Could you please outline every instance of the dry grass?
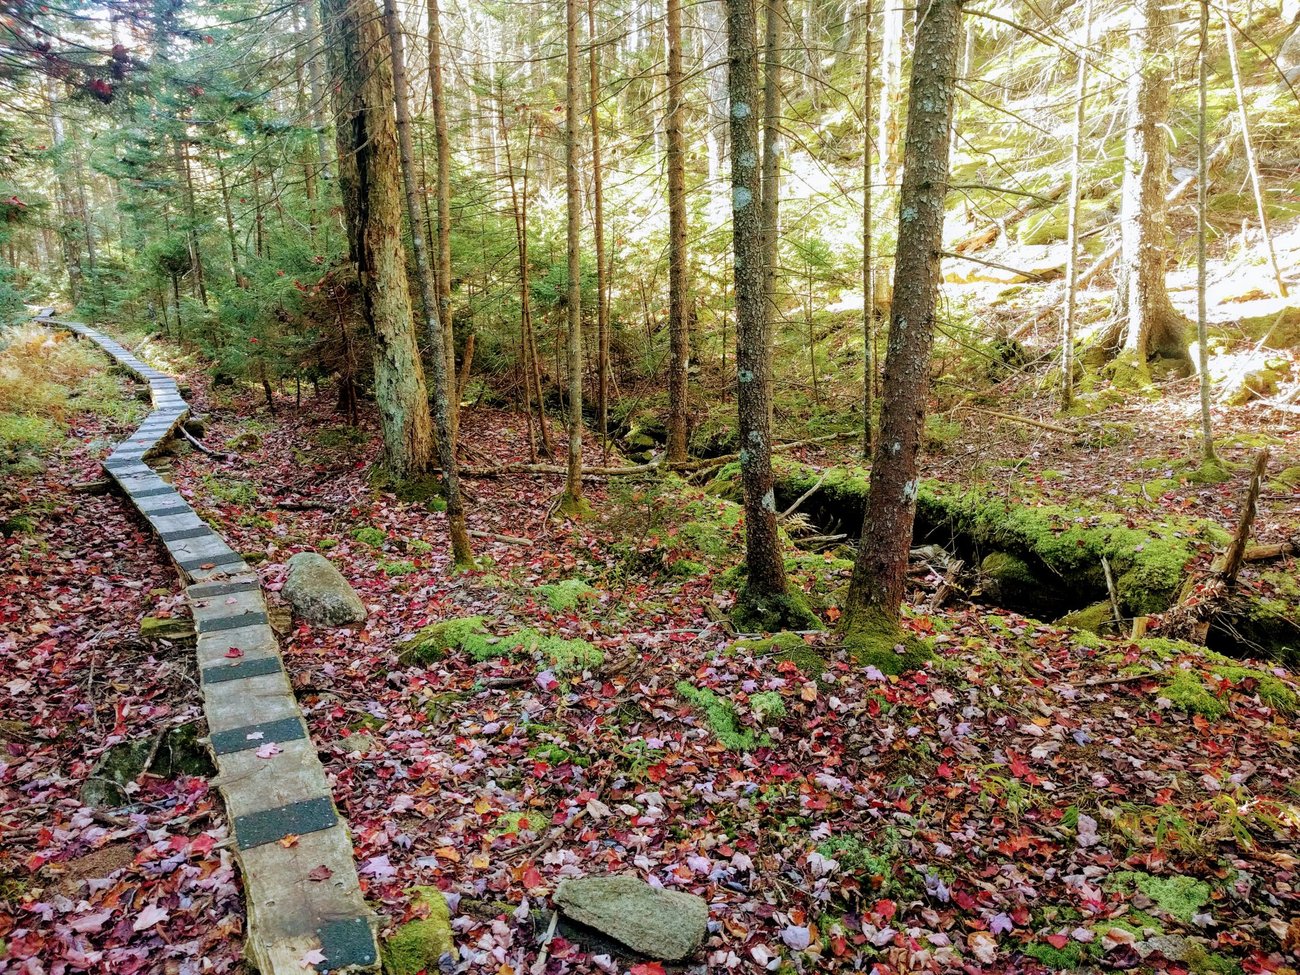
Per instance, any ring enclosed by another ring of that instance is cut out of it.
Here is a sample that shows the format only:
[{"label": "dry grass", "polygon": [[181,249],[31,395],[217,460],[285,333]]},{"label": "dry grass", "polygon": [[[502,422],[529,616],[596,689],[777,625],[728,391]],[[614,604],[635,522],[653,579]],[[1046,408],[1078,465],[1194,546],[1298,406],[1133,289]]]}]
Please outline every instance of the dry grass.
[{"label": "dry grass", "polygon": [[0,456],[42,452],[64,436],[68,413],[87,410],[128,422],[137,411],[134,404],[122,398],[117,381],[108,371],[106,361],[91,347],[77,341],[69,335],[28,324],[0,330]]}]

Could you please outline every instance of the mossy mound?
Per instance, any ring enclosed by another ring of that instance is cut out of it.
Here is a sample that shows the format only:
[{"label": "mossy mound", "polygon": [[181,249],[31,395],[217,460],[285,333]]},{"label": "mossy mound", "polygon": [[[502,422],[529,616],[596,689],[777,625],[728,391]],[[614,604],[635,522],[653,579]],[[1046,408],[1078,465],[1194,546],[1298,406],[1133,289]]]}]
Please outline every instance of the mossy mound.
[{"label": "mossy mound", "polygon": [[387,540],[387,535],[383,530],[370,526],[366,526],[355,530],[351,535],[355,540],[365,545],[375,548],[381,547]]},{"label": "mossy mound", "polygon": [[384,975],[419,975],[423,972],[443,971],[442,960],[446,957],[455,962],[457,955],[450,925],[450,913],[441,891],[433,887],[416,887],[412,892],[412,906],[424,916],[400,925],[384,943],[381,949]]},{"label": "mossy mound", "polygon": [[771,632],[800,629],[821,629],[822,622],[809,606],[803,595],[792,591],[780,594],[759,593],[747,584],[739,592],[730,617],[737,628],[746,632]]},{"label": "mossy mound", "polygon": [[555,583],[538,586],[537,590],[552,610],[556,612],[570,612],[577,608],[584,601],[593,600],[598,596],[598,592],[582,579],[571,579]]},{"label": "mossy mound", "polygon": [[843,632],[843,642],[855,662],[863,667],[874,667],[885,675],[896,676],[923,668],[933,655],[929,647],[878,610],[869,608],[855,614],[847,620]]},{"label": "mossy mound", "polygon": [[766,637],[738,640],[732,646],[734,650],[748,651],[756,656],[765,657],[773,657],[779,662],[789,662],[795,664],[801,673],[814,679],[820,678],[827,668],[827,662],[822,653],[807,643],[799,633],[781,632]]},{"label": "mossy mound", "polygon": [[403,665],[422,664],[426,665],[441,660],[453,649],[464,649],[471,639],[488,635],[482,615],[447,620],[424,627],[416,634],[399,645],[399,660]]},{"label": "mossy mound", "polygon": [[510,635],[498,637],[477,633],[469,635],[462,643],[462,647],[478,662],[510,656],[515,658],[538,657],[544,666],[559,676],[599,666],[604,662],[604,654],[587,641],[543,634],[532,628],[524,628]]},{"label": "mossy mound", "polygon": [[540,833],[549,823],[547,816],[540,812],[533,810],[523,810],[525,811],[508,812],[502,815],[488,835],[494,838],[524,832]]},{"label": "mossy mound", "polygon": [[1193,924],[1192,918],[1210,903],[1212,890],[1207,883],[1188,876],[1176,875],[1168,877],[1157,876],[1138,871],[1124,871],[1111,876],[1108,886],[1118,890],[1139,891],[1151,900],[1160,912],[1186,925]]},{"label": "mossy mound", "polygon": [[1113,609],[1109,600],[1102,600],[1063,616],[1056,621],[1056,625],[1075,629],[1100,636],[1114,635],[1119,631],[1115,620]]}]

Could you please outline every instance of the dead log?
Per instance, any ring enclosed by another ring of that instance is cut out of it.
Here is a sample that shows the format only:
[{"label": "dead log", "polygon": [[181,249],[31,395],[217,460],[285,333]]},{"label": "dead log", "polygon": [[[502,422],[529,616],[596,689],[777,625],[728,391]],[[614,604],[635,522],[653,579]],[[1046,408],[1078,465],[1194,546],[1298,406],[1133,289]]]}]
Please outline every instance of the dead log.
[{"label": "dead log", "polygon": [[1205,578],[1199,581],[1190,577],[1184,585],[1177,604],[1163,615],[1161,627],[1161,634],[1203,645],[1211,623],[1235,589],[1238,576],[1247,551],[1247,544],[1256,514],[1261,487],[1270,452],[1265,448],[1257,454],[1246,495],[1238,515],[1237,525],[1228,547],[1213,562]]},{"label": "dead log", "polygon": [[1046,192],[1027,201],[1004,216],[994,220],[981,229],[956,242],[952,249],[958,256],[979,250],[994,243],[1007,227],[1017,223],[1036,210],[1055,204],[1070,186],[1069,181],[1065,180],[1049,188]]}]

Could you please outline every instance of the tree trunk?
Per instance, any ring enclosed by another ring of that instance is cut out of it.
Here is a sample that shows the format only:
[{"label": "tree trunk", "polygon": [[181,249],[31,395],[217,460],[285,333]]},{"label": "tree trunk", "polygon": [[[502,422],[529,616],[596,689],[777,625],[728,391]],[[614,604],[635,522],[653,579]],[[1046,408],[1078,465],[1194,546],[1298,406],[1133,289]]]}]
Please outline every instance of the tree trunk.
[{"label": "tree trunk", "polygon": [[185,122],[181,122],[181,129],[173,139],[178,178],[184,191],[187,222],[186,232],[187,246],[191,262],[194,286],[194,296],[207,308],[208,302],[198,232],[198,217],[192,176],[188,155],[188,139]]},{"label": "tree trunk", "polygon": [[960,0],[932,0],[917,29],[909,103],[893,301],[886,359],[880,428],[870,479],[861,543],[846,603],[843,624],[849,634],[866,629],[881,621],[896,622],[904,595],[918,484],[917,466],[928,396],[936,303],[939,289],[944,205],[949,175],[949,143],[955,91],[954,78],[962,37]]},{"label": "tree trunk", "polygon": [[879,163],[882,196],[887,205],[895,199],[898,192],[899,174],[901,159],[899,151],[900,120],[903,116],[903,31],[906,0],[883,0],[880,70],[878,130],[876,149]]},{"label": "tree trunk", "polygon": [[[232,259],[232,276],[237,286],[243,289],[244,281],[239,268],[239,252],[235,227],[224,163],[219,149],[214,147],[215,168],[217,172],[227,233],[227,237]],[[309,2],[308,7],[314,6]]]},{"label": "tree trunk", "polygon": [[82,254],[77,230],[78,218],[74,185],[70,174],[68,160],[64,157],[67,151],[66,129],[61,109],[56,80],[51,76],[47,82],[46,91],[52,137],[55,151],[54,165],[57,185],[60,216],[58,234],[65,265],[68,274],[71,297],[74,303],[79,302],[82,297],[84,276],[81,259]]},{"label": "tree trunk", "polygon": [[[1210,379],[1208,367],[1207,272],[1207,201],[1210,177],[1207,150],[1208,44],[1209,26],[1209,0],[1201,0],[1198,38],[1197,214],[1197,326],[1199,399],[1202,439],[1202,460],[1210,462],[1216,459],[1212,429],[1210,402]],[[1226,29],[1229,36],[1233,28],[1228,23]]]},{"label": "tree trunk", "polygon": [[423,217],[418,198],[419,192],[413,153],[408,89],[402,31],[395,0],[383,0],[390,48],[398,141],[408,221],[411,232],[412,248],[425,324],[432,350],[433,388],[433,413],[437,437],[437,450],[443,478],[447,520],[454,562],[459,567],[473,567],[474,560],[467,530],[465,512],[455,455],[455,435],[451,425],[451,403],[456,393],[456,375],[448,370],[444,347],[445,335],[439,320],[439,299],[425,245]]},{"label": "tree trunk", "polygon": [[765,22],[763,107],[764,113],[761,178],[764,310],[767,317],[765,365],[764,383],[768,386],[767,407],[767,422],[770,430],[774,423],[774,377],[771,373],[778,322],[780,318],[775,289],[779,247],[780,142],[781,56],[781,21],[786,12],[782,0],[764,0]]},{"label": "tree trunk", "polygon": [[[444,338],[443,345],[447,376],[456,376],[453,321],[450,303],[451,261],[450,232],[450,160],[451,150],[448,133],[442,67],[440,16],[438,0],[427,0],[428,63],[431,107],[434,121],[436,158],[437,259],[435,276],[441,325]],[[453,446],[458,435],[459,423],[459,399],[454,397],[450,403],[450,425]]]},{"label": "tree trunk", "polygon": [[413,327],[402,232],[398,146],[393,114],[393,84],[390,63],[383,56],[383,26],[372,0],[321,0],[321,19],[326,26],[337,122],[339,179],[347,222],[350,250],[361,284],[363,315],[374,336],[375,391],[389,464],[400,479],[428,469],[434,445],[425,379]]},{"label": "tree trunk", "polygon": [[1083,14],[1083,40],[1078,57],[1075,91],[1075,99],[1067,221],[1066,301],[1064,312],[1062,334],[1062,407],[1067,410],[1073,404],[1074,381],[1074,346],[1075,342],[1078,280],[1079,224],[1079,211],[1081,192],[1082,147],[1085,119],[1085,105],[1087,97],[1087,52],[1091,45],[1092,0],[1085,0]]},{"label": "tree trunk", "polygon": [[874,315],[873,204],[872,126],[873,108],[873,0],[866,0],[863,30],[864,42],[863,95],[863,196],[862,275],[863,297],[863,405],[864,411],[862,449],[864,459],[870,459],[873,447],[873,416],[875,397]]},{"label": "tree trunk", "polygon": [[577,0],[565,0],[566,22],[566,123],[565,140],[568,290],[566,303],[567,321],[568,411],[568,457],[566,481],[560,512],[577,516],[583,508],[582,458],[581,454],[583,421],[582,412],[583,397],[580,254],[581,205],[578,148],[579,115],[577,34],[578,26]]},{"label": "tree trunk", "polygon": [[670,354],[668,385],[669,413],[667,455],[668,462],[685,462],[687,454],[688,377],[689,339],[687,280],[687,231],[683,131],[684,114],[681,40],[682,0],[668,0],[667,11],[667,164],[669,218],[669,320]]},{"label": "tree trunk", "polygon": [[769,319],[764,286],[766,247],[760,190],[758,105],[759,98],[756,0],[727,0],[729,29],[729,64],[731,164],[735,298],[737,311],[737,376],[738,430],[743,449],[740,458],[744,502],[747,578],[742,603],[756,607],[772,606],[786,598],[787,582],[777,527],[768,418],[771,387],[768,359]]},{"label": "tree trunk", "polygon": [[602,161],[599,119],[598,115],[600,62],[596,36],[595,0],[588,0],[587,12],[590,49],[589,56],[589,109],[592,149],[593,220],[597,281],[597,410],[599,431],[606,461],[608,456],[609,351],[610,347],[609,318],[608,270],[605,241]]},{"label": "tree trunk", "polygon": [[1136,0],[1131,19],[1130,77],[1127,95],[1128,124],[1125,146],[1125,165],[1121,204],[1122,236],[1121,268],[1118,277],[1117,312],[1127,316],[1122,348],[1136,359],[1135,365],[1145,373],[1147,359],[1156,354],[1175,359],[1187,359],[1186,320],[1172,307],[1166,287],[1167,227],[1165,195],[1168,187],[1168,146],[1170,59],[1174,49],[1164,0]]},{"label": "tree trunk", "polygon": [[321,70],[322,47],[316,5],[309,0],[305,5],[309,50],[307,65],[312,103],[312,123],[316,137],[317,161],[319,175],[322,180],[330,179],[325,100],[325,87]]}]

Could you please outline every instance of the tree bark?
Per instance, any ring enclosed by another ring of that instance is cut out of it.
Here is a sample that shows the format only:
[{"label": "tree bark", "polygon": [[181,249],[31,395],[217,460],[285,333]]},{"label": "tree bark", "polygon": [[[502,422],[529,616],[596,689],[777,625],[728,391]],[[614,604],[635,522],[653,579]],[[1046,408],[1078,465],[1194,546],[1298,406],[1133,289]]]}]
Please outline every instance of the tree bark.
[{"label": "tree bark", "polygon": [[395,0],[384,0],[384,10],[390,47],[398,141],[408,221],[411,232],[412,248],[425,324],[432,351],[434,421],[437,435],[437,447],[444,485],[447,520],[454,562],[459,567],[473,567],[474,561],[466,525],[465,511],[455,457],[455,435],[452,425],[450,405],[456,394],[456,375],[448,371],[445,353],[445,335],[439,320],[439,299],[425,245],[423,217],[418,198],[419,182],[416,177],[411,131],[408,89],[402,31]]},{"label": "tree bark", "polygon": [[863,74],[863,223],[862,244],[863,258],[862,275],[863,297],[863,406],[864,410],[862,448],[863,459],[870,459],[873,447],[873,413],[875,400],[874,311],[873,198],[872,122],[873,112],[873,0],[866,0],[863,30],[864,61]]},{"label": "tree bark", "polygon": [[[1202,457],[1206,462],[1215,460],[1210,403],[1210,378],[1208,368],[1207,245],[1207,216],[1208,190],[1210,178],[1207,151],[1208,46],[1209,24],[1209,0],[1201,0],[1198,39],[1198,118],[1197,145],[1197,309],[1198,385],[1202,440]],[[1231,34],[1231,25],[1227,25],[1227,32]]]},{"label": "tree bark", "polygon": [[737,313],[737,379],[738,427],[742,449],[740,460],[744,499],[747,577],[746,590],[751,599],[779,598],[787,593],[787,582],[777,528],[768,419],[771,387],[767,356],[769,320],[764,283],[766,251],[760,185],[758,105],[761,94],[758,79],[757,17],[755,0],[728,0],[731,168],[735,297]]},{"label": "tree bark", "polygon": [[1081,193],[1082,147],[1084,131],[1088,73],[1087,52],[1091,45],[1092,9],[1093,0],[1085,0],[1083,14],[1083,41],[1078,57],[1075,91],[1075,99],[1067,221],[1066,301],[1062,329],[1062,407],[1067,410],[1073,404],[1074,382],[1074,352],[1078,288],[1079,212]]},{"label": "tree bark", "polygon": [[780,318],[775,289],[779,246],[781,48],[781,23],[785,10],[782,0],[764,0],[765,22],[763,89],[763,116],[762,171],[761,176],[764,310],[767,318],[764,384],[768,386],[767,417],[769,430],[774,424],[774,377],[771,373],[778,322]]},{"label": "tree bark", "polygon": [[909,102],[893,301],[885,368],[880,427],[870,478],[861,545],[852,576],[842,625],[850,632],[870,626],[881,618],[897,621],[905,591],[908,556],[914,520],[918,484],[917,465],[929,389],[935,310],[939,290],[944,204],[949,176],[949,146],[955,89],[954,78],[962,40],[961,19],[962,0],[930,0],[918,19]]},{"label": "tree bark", "polygon": [[581,205],[578,148],[579,111],[577,34],[578,26],[577,0],[565,0],[566,22],[566,130],[565,134],[567,238],[566,247],[568,282],[567,303],[568,429],[568,457],[566,482],[560,510],[567,514],[580,514],[583,504],[582,457],[581,453],[583,424],[582,409],[583,396],[580,253]]},{"label": "tree bark", "polygon": [[597,405],[598,425],[603,449],[607,460],[608,438],[609,357],[610,351],[608,276],[604,223],[603,181],[600,128],[598,113],[600,63],[596,34],[595,0],[588,0],[587,11],[589,43],[589,113],[591,129],[593,204],[593,223],[597,277]]},{"label": "tree bark", "polygon": [[1174,49],[1164,0],[1136,0],[1131,19],[1130,77],[1127,94],[1128,125],[1125,144],[1125,164],[1121,204],[1121,265],[1118,277],[1117,312],[1127,316],[1122,349],[1133,354],[1142,370],[1151,356],[1159,354],[1167,358],[1187,359],[1186,320],[1172,307],[1166,287],[1167,225],[1165,197],[1168,183],[1169,60]]},{"label": "tree bark", "polygon": [[398,147],[393,113],[394,95],[391,67],[383,52],[383,26],[373,0],[321,0],[321,19],[326,26],[337,123],[338,167],[351,253],[360,280],[364,320],[373,333],[375,390],[388,462],[399,479],[428,469],[434,445],[425,379],[414,332],[402,231]]},{"label": "tree bark", "polygon": [[[427,0],[429,86],[436,145],[436,179],[437,241],[436,283],[446,371],[449,376],[456,376],[453,321],[450,302],[451,264],[450,229],[450,160],[451,150],[448,133],[442,63],[439,0]],[[459,434],[459,399],[453,396],[450,405],[450,427],[453,447]]]},{"label": "tree bark", "polygon": [[669,241],[669,312],[670,356],[668,384],[669,413],[667,455],[669,462],[683,462],[687,455],[688,376],[689,336],[687,281],[687,231],[683,131],[684,114],[681,41],[682,0],[667,0],[667,169],[670,236]]}]

